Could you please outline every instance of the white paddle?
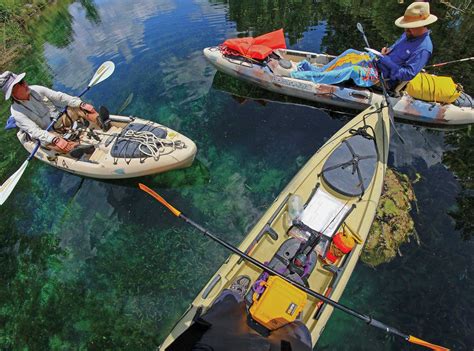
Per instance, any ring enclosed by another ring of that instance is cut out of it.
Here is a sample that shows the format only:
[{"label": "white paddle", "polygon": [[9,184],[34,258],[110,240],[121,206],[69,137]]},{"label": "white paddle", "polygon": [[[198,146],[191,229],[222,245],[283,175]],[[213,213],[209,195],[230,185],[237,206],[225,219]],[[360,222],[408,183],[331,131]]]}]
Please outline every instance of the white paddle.
[{"label": "white paddle", "polygon": [[[14,189],[27,167],[30,160],[33,158],[40,146],[40,142],[38,141],[36,146],[22,165],[18,170],[3,183],[0,187],[0,205],[2,205],[8,198]],[[106,79],[111,76],[115,69],[114,63],[110,61],[106,61],[98,68],[88,85],[87,88],[82,91],[79,97],[83,96],[90,88],[98,84]],[[46,130],[50,130],[57,120],[62,114],[66,112],[65,108],[63,112],[53,119],[46,129]]]},{"label": "white paddle", "polygon": [[[375,61],[375,66],[376,66],[379,72],[380,76],[381,84],[383,92],[386,102],[388,109],[390,122],[396,134],[399,138],[402,143],[405,144],[405,142],[401,135],[399,133],[395,125],[394,118],[395,113],[394,112],[392,104],[390,102],[390,98],[387,91],[386,87],[386,83],[383,74],[380,69],[378,69],[377,64]],[[364,49],[370,49],[373,53],[378,52],[378,51],[371,49],[366,36],[363,28],[362,24],[358,22],[356,26],[357,26],[357,28],[363,36],[365,42],[367,47]]]}]

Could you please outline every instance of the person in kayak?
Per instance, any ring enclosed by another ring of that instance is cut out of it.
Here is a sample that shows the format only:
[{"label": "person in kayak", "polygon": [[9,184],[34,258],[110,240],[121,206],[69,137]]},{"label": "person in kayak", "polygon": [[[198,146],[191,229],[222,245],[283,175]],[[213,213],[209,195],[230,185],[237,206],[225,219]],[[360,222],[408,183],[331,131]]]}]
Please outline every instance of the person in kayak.
[{"label": "person in kayak", "polygon": [[382,56],[378,58],[377,65],[387,82],[389,88],[394,88],[401,82],[410,81],[424,68],[431,56],[433,51],[433,46],[427,26],[437,21],[437,16],[430,14],[430,6],[428,2],[414,2],[407,7],[404,15],[395,21],[395,25],[406,30],[397,41],[391,46],[382,48],[381,52]]},{"label": "person in kayak", "polygon": [[363,87],[377,86],[380,82],[379,70],[388,82],[388,89],[394,89],[398,83],[411,80],[423,69],[431,56],[433,49],[429,31],[426,26],[436,21],[437,17],[430,14],[429,3],[421,2],[413,2],[406,10],[404,15],[395,21],[396,25],[405,29],[405,33],[389,48],[383,48],[381,53],[371,50],[364,52],[352,49],[347,50],[322,67],[314,66],[306,60],[301,61],[290,75],[294,78],[312,81],[316,83],[329,84],[339,84],[351,80],[358,86]]},{"label": "person in kayak", "polygon": [[303,322],[297,320],[290,323],[265,335],[257,331],[250,326],[249,319],[244,297],[251,283],[250,278],[246,276],[238,276],[228,289],[224,289],[216,299],[211,307],[203,315],[196,317],[194,323],[170,345],[165,350],[170,351],[215,351],[219,350],[234,351],[248,350],[261,351],[283,351],[287,350],[298,351],[312,351],[312,345],[310,332]]},{"label": "person in kayak", "polygon": [[[79,145],[79,142],[69,141],[59,135],[75,121],[82,118],[97,125],[100,125],[99,116],[92,105],[84,102],[79,98],[38,85],[29,86],[26,82],[24,78],[26,74],[24,73],[18,75],[9,71],[0,74],[0,87],[4,93],[6,100],[12,99],[11,112],[17,126],[32,138],[40,141],[42,145],[59,152],[64,153],[68,153]],[[59,114],[61,109],[67,107],[66,113],[61,116],[53,127],[54,131],[50,132],[45,130],[55,116]]]}]

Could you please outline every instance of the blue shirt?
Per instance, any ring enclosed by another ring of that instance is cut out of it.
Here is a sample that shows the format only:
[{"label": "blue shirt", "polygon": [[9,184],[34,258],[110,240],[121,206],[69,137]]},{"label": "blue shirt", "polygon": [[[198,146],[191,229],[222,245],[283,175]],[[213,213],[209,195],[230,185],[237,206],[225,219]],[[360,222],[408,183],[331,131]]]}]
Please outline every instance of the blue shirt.
[{"label": "blue shirt", "polygon": [[378,66],[384,76],[388,81],[389,86],[392,87],[398,82],[411,80],[421,71],[428,61],[433,51],[433,46],[429,35],[430,31],[418,37],[408,38],[404,32],[401,37],[391,46],[388,55],[385,55],[379,59]]}]

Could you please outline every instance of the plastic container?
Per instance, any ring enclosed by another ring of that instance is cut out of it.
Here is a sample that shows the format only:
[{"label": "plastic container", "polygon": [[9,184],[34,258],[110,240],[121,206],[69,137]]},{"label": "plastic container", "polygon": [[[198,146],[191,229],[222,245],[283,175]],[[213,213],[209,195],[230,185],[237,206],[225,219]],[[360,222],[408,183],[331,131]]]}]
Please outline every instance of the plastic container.
[{"label": "plastic container", "polygon": [[288,235],[301,241],[305,242],[309,239],[310,235],[310,234],[303,230],[295,226],[294,226],[288,231]]},{"label": "plastic container", "polygon": [[301,197],[298,195],[293,194],[289,197],[288,202],[288,220],[291,222],[289,226],[291,226],[292,222],[300,218],[301,215],[303,211],[303,206]]}]

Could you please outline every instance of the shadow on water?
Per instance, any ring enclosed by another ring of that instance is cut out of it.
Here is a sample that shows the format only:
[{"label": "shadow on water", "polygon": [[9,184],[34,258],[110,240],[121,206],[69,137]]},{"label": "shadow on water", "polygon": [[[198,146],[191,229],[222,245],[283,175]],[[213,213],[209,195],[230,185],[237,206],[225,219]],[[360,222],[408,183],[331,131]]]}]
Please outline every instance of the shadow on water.
[{"label": "shadow on water", "polygon": [[[362,21],[375,48],[394,40],[401,32],[391,23],[406,7],[393,2],[359,0],[320,2],[306,0],[266,1],[152,1],[57,2],[29,30],[35,34],[27,37],[30,49],[10,70],[27,71],[29,82],[45,84],[72,93],[80,91],[88,77],[101,62],[111,58],[118,68],[110,79],[87,94],[87,101],[108,106],[110,110],[148,118],[180,131],[196,141],[199,151],[195,164],[187,169],[132,180],[104,181],[82,178],[33,162],[10,200],[2,207],[0,245],[0,299],[0,347],[8,349],[118,349],[149,350],[157,346],[228,253],[178,221],[135,187],[141,181],[166,196],[175,206],[228,241],[236,245],[306,160],[349,118],[305,106],[297,100],[278,97],[219,74],[205,61],[201,50],[231,37],[257,34],[284,27],[291,48],[336,53],[350,47],[364,47],[354,23]],[[421,127],[399,125],[408,145],[391,142],[391,164],[402,171],[422,176],[414,188],[419,201],[419,213],[414,215],[422,246],[409,243],[400,248],[403,256],[374,270],[358,264],[342,302],[413,334],[463,351],[473,344],[472,320],[474,313],[468,297],[474,295],[472,264],[472,138],[470,129],[452,132],[434,131]],[[357,350],[399,350],[408,347],[340,313],[334,313],[318,345],[318,349]],[[433,26],[434,62],[467,56],[473,40],[472,14],[454,12],[442,4],[431,4],[440,21]],[[0,174],[4,180],[26,157],[13,133],[0,133]],[[472,66],[458,65],[434,73],[451,73],[472,92]],[[227,85],[235,96],[253,97],[245,102],[222,91]],[[8,104],[1,103],[2,121],[6,120]]]}]

